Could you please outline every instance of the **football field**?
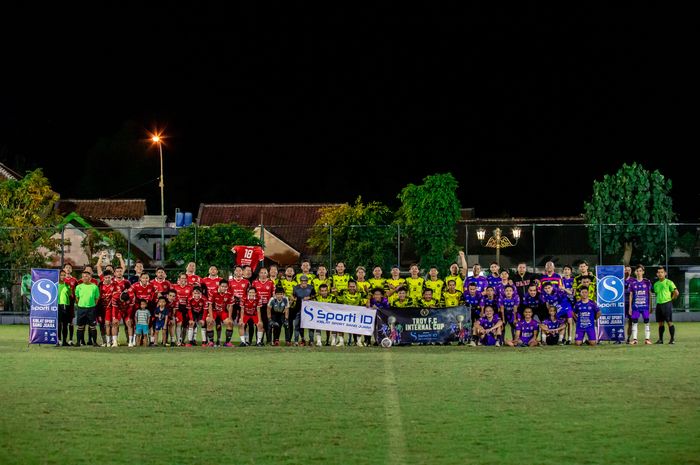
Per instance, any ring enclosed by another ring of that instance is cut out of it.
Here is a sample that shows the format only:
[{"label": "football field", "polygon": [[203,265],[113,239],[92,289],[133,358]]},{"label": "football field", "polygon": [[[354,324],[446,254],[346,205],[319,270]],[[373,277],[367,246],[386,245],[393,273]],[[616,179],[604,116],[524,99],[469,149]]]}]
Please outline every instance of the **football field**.
[{"label": "football field", "polygon": [[239,464],[260,463],[361,465],[366,464],[700,464],[700,323],[677,324],[677,345],[656,346],[549,347],[529,349],[462,347],[326,348],[291,347],[239,348],[61,348],[27,345],[28,326],[0,326],[0,462],[4,464]]}]

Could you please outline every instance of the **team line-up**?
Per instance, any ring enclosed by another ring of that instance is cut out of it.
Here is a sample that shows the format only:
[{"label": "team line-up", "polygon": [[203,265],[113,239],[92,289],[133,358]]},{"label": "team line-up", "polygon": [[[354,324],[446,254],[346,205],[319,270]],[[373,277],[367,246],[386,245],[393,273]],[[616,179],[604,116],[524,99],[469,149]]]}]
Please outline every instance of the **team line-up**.
[{"label": "team line-up", "polygon": [[[79,280],[72,275],[72,265],[66,264],[59,274],[59,345],[85,345],[117,347],[121,322],[124,326],[128,346],[147,345],[196,346],[197,329],[201,332],[200,345],[211,347],[231,347],[234,327],[238,327],[241,346],[249,346],[255,338],[257,345],[280,345],[281,330],[285,328],[285,345],[324,345],[321,331],[308,330],[308,340],[300,326],[301,302],[310,300],[376,308],[429,308],[467,306],[473,323],[469,345],[524,346],[566,344],[596,344],[599,309],[596,303],[596,278],[585,261],[581,262],[575,277],[570,266],[564,266],[560,276],[550,261],[542,274],[530,273],[523,261],[512,274],[494,262],[490,266],[490,274],[483,277],[480,264],[474,264],[469,274],[463,251],[450,267],[446,278],[440,278],[436,267],[431,267],[426,276],[421,276],[418,265],[410,265],[408,277],[402,277],[399,266],[392,267],[389,278],[385,278],[381,267],[374,267],[369,279],[363,266],[356,267],[354,277],[347,273],[344,262],[338,262],[332,275],[323,264],[312,274],[310,261],[301,261],[299,273],[293,266],[287,266],[281,275],[277,266],[263,267],[263,249],[253,246],[236,246],[232,249],[237,265],[228,280],[220,276],[217,266],[210,266],[206,277],[197,276],[195,262],[189,263],[174,284],[167,279],[165,268],[157,267],[154,280],[136,261],[133,276],[124,277],[125,264],[121,253],[114,255],[121,263],[115,267],[108,263],[106,252],[98,259],[96,280],[91,266],[85,266]],[[670,344],[675,344],[675,328],[672,321],[672,300],[678,297],[678,291],[662,266],[657,269],[657,279],[653,284],[645,277],[645,268],[640,265],[633,270],[625,266],[625,303],[627,343],[638,344],[638,318],[644,321],[644,344],[651,344],[649,321],[652,291],[656,296],[656,318],[659,325],[659,343],[663,343],[666,322],[669,328]],[[325,346],[371,345],[370,338],[326,332]],[[505,339],[506,327],[510,327],[510,339]],[[99,327],[101,342],[96,341]],[[77,326],[76,343],[72,339]]]}]

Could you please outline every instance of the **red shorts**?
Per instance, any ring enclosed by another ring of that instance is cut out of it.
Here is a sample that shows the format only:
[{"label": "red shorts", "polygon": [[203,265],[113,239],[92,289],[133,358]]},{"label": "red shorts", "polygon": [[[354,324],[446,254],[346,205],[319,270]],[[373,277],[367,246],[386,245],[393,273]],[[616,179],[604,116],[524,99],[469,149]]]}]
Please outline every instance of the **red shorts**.
[{"label": "red shorts", "polygon": [[182,324],[185,320],[185,313],[179,310],[177,310],[176,313],[177,322],[180,324]]},{"label": "red shorts", "polygon": [[229,313],[226,311],[222,311],[216,312],[218,311],[214,311],[212,312],[214,320],[219,323],[224,321],[229,318]]},{"label": "red shorts", "polygon": [[257,314],[253,315],[244,314],[243,317],[243,325],[245,326],[248,322],[249,321],[253,320],[252,321],[254,325],[258,325],[259,320]]},{"label": "red shorts", "polygon": [[110,322],[114,320],[118,321],[121,320],[121,314],[118,309],[110,307],[105,311],[105,316],[104,318],[106,322]]}]

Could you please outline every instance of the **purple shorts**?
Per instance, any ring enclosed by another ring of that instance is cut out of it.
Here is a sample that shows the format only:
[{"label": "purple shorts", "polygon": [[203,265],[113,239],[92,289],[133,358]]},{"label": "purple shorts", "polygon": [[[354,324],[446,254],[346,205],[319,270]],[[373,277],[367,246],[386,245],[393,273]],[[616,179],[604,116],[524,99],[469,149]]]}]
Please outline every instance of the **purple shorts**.
[{"label": "purple shorts", "polygon": [[516,322],[516,317],[517,313],[512,311],[505,311],[505,318],[508,324],[512,325],[514,326]]},{"label": "purple shorts", "polygon": [[494,346],[495,345],[497,340],[493,333],[488,333],[481,338],[481,341],[482,345],[490,346]]},{"label": "purple shorts", "polygon": [[632,309],[631,319],[634,320],[638,320],[640,316],[641,315],[644,320],[648,320],[650,315],[649,308],[648,306],[641,308],[641,309],[633,306]]},{"label": "purple shorts", "polygon": [[573,317],[573,310],[569,308],[561,308],[557,313],[557,318],[563,318],[572,319]]},{"label": "purple shorts", "polygon": [[520,338],[522,346],[528,346],[532,338],[533,337],[525,336],[521,336]]},{"label": "purple shorts", "polygon": [[589,341],[595,341],[597,340],[595,327],[584,328],[586,329],[578,328],[576,330],[576,335],[575,340],[578,341],[583,341],[584,339],[584,335],[587,335]]}]

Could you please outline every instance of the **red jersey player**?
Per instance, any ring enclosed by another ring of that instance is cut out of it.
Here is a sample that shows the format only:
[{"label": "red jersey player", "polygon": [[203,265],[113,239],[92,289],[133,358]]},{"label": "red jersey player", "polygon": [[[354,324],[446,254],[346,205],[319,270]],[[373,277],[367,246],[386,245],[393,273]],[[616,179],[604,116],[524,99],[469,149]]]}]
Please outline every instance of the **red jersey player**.
[{"label": "red jersey player", "polygon": [[157,294],[156,298],[161,296],[165,297],[167,296],[167,292],[171,289],[172,285],[166,278],[166,273],[164,267],[158,267],[156,270],[156,278],[151,282]]},{"label": "red jersey player", "polygon": [[69,320],[69,331],[68,344],[72,346],[73,344],[74,327],[75,309],[75,289],[78,284],[78,280],[72,276],[72,265],[66,263],[63,268],[65,272],[65,277],[64,282],[70,287],[70,291]]},{"label": "red jersey player", "polygon": [[188,300],[187,306],[188,326],[187,341],[186,346],[189,347],[196,344],[195,339],[196,329],[195,324],[199,324],[202,334],[202,346],[206,346],[206,330],[205,321],[208,315],[208,303],[207,299],[203,297],[200,287],[194,287],[192,291],[192,296]]},{"label": "red jersey player", "polygon": [[201,279],[196,273],[196,266],[195,262],[189,262],[186,267],[186,274],[188,283],[193,286],[200,283]]},{"label": "red jersey player", "polygon": [[263,346],[262,340],[263,334],[263,328],[261,318],[261,305],[256,292],[255,288],[248,289],[246,297],[240,300],[241,314],[241,321],[239,327],[241,342],[241,347],[249,346],[245,332],[247,326],[251,324],[257,327],[257,346]]},{"label": "red jersey player", "polygon": [[206,290],[206,297],[213,295],[217,291],[221,278],[218,274],[218,268],[213,265],[209,267],[208,276],[201,279],[202,289],[203,291]]},{"label": "red jersey player", "polygon": [[113,293],[117,291],[118,287],[112,282],[113,276],[111,271],[107,270],[103,273],[103,282],[99,286],[100,295],[97,307],[97,319],[100,329],[102,340],[102,347],[111,346],[111,324],[106,330],[105,325],[105,319],[108,308],[111,306]]},{"label": "red jersey player", "polygon": [[233,321],[231,315],[233,311],[233,296],[228,291],[228,283],[225,279],[221,279],[217,291],[210,295],[209,300],[209,315],[207,319],[207,336],[209,340],[209,347],[213,346],[213,330],[215,325],[217,330],[217,346],[222,345],[220,344],[221,334],[221,324],[223,323],[226,327],[226,346],[231,348],[232,344],[230,342],[233,332]]},{"label": "red jersey player", "polygon": [[[258,298],[262,307],[266,309],[269,301],[273,296],[275,287],[274,282],[268,278],[268,270],[264,267],[259,270],[258,279],[254,280],[251,286],[256,289]],[[261,315],[263,328],[267,329],[267,343],[271,342],[269,331],[269,323],[266,310]]]},{"label": "red jersey player", "polygon": [[134,347],[133,322],[136,302],[134,294],[130,289],[130,283],[127,281],[124,289],[120,291],[118,284],[112,296],[111,307],[107,310],[106,319],[107,326],[111,324],[112,338],[112,347],[118,347],[119,321],[123,320],[127,329],[127,335],[128,347]]}]

